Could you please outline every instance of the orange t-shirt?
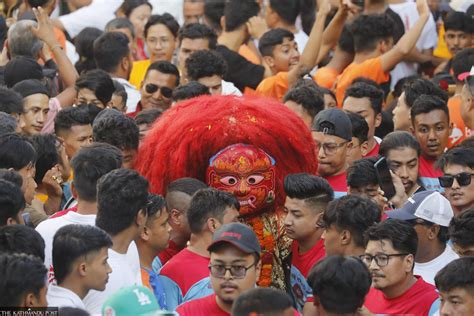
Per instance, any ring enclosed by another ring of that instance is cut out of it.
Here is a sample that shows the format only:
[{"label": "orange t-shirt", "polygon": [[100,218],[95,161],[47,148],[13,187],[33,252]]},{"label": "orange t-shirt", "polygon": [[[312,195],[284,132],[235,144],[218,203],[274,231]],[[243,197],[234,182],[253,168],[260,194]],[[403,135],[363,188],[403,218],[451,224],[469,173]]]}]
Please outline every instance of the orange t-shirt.
[{"label": "orange t-shirt", "polygon": [[336,81],[339,74],[339,73],[336,69],[328,67],[323,67],[319,69],[318,69],[313,77],[313,80],[320,86],[328,89],[332,89]]},{"label": "orange t-shirt", "polygon": [[281,72],[265,79],[259,84],[256,90],[257,95],[265,97],[268,97],[276,99],[281,102],[289,87],[288,84],[288,72]]},{"label": "orange t-shirt", "polygon": [[466,138],[472,136],[472,130],[467,127],[464,122],[461,115],[461,104],[462,100],[460,96],[459,95],[451,97],[448,101],[448,105],[450,120],[453,128],[450,137],[449,135],[448,148],[456,146]]},{"label": "orange t-shirt", "polygon": [[336,88],[335,90],[338,107],[342,107],[343,100],[345,91],[348,86],[350,86],[353,80],[359,77],[364,77],[373,80],[379,84],[386,83],[389,79],[389,73],[384,72],[381,63],[381,57],[377,57],[375,58],[369,59],[361,63],[357,63],[353,62],[348,66],[336,80]]}]

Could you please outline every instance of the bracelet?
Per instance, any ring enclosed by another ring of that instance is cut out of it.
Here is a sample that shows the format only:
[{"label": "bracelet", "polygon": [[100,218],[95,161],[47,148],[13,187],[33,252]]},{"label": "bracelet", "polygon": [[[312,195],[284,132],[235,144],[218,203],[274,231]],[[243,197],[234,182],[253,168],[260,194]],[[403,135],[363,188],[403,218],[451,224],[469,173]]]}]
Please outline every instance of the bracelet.
[{"label": "bracelet", "polygon": [[54,49],[58,48],[62,49],[61,45],[59,44],[54,45],[53,48],[52,46],[50,50],[53,51],[54,51]]}]

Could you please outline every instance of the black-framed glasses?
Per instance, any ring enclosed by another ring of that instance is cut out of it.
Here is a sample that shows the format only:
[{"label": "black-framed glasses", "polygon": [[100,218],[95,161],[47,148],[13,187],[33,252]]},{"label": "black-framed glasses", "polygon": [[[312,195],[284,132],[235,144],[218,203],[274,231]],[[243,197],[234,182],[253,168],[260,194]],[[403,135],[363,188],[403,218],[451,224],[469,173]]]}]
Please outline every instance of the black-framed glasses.
[{"label": "black-framed glasses", "polygon": [[338,149],[342,147],[346,144],[350,142],[348,141],[343,142],[338,144],[336,143],[320,143],[318,142],[317,144],[318,152],[321,148],[322,147],[325,154],[330,155],[334,154]]},{"label": "black-framed glasses", "polygon": [[224,278],[224,277],[228,270],[232,276],[237,279],[242,279],[246,276],[246,272],[251,268],[257,264],[257,262],[254,262],[254,263],[247,267],[242,265],[232,265],[228,266],[220,264],[210,264],[208,267],[212,276],[218,278]]},{"label": "black-framed glasses", "polygon": [[166,87],[159,87],[159,86],[155,84],[150,83],[145,85],[145,90],[148,94],[152,94],[160,90],[162,95],[166,98],[170,98],[172,97],[173,89]]},{"label": "black-framed glasses", "polygon": [[364,254],[359,257],[367,266],[371,266],[370,265],[374,259],[376,263],[379,267],[383,267],[387,265],[388,265],[390,257],[396,257],[409,255],[409,253],[400,253],[398,254],[378,254],[374,256],[368,254]]},{"label": "black-framed glasses", "polygon": [[460,186],[466,186],[470,184],[471,184],[472,176],[474,176],[474,174],[472,174],[467,172],[463,172],[455,175],[445,175],[438,178],[440,183],[441,187],[446,188],[452,187],[453,183],[455,178],[457,182]]}]

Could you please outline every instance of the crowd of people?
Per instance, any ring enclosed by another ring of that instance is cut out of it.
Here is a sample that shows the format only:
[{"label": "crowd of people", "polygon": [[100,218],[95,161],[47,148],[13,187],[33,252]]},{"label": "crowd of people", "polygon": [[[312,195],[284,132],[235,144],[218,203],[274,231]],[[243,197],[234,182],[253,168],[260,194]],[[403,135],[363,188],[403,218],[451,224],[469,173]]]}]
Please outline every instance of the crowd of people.
[{"label": "crowd of people", "polygon": [[55,311],[62,315],[236,315],[474,315],[474,34],[474,0],[160,0],[4,0],[0,6],[0,311]]}]

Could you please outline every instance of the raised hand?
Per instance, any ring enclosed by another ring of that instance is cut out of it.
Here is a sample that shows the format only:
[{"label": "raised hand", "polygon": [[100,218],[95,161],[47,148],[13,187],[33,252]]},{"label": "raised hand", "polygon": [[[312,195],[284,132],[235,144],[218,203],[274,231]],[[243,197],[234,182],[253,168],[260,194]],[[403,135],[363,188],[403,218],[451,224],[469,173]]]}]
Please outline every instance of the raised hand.
[{"label": "raised hand", "polygon": [[36,8],[32,8],[38,23],[38,26],[31,29],[35,36],[47,44],[51,48],[58,43],[54,32],[54,28],[52,22],[50,18],[44,9],[40,7]]},{"label": "raised hand", "polygon": [[427,0],[416,0],[416,2],[417,10],[420,16],[424,15],[428,15],[430,14],[430,10],[428,5]]}]

